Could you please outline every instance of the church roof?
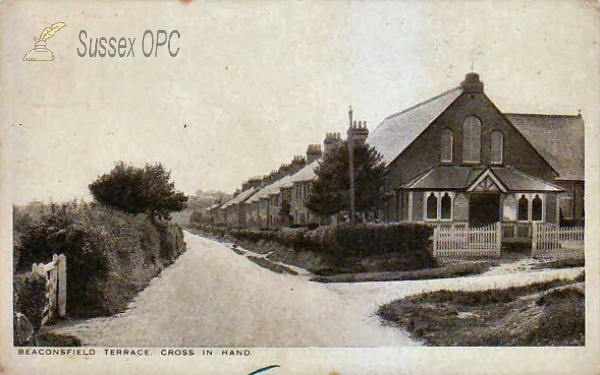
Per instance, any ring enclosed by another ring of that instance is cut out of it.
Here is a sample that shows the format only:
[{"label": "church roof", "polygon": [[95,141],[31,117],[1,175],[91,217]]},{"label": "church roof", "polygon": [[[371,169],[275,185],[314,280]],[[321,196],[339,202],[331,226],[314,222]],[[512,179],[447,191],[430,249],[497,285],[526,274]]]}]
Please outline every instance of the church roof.
[{"label": "church roof", "polygon": [[505,117],[513,124],[559,174],[559,179],[572,180],[584,180],[584,123],[581,116],[559,115],[519,114],[505,114]]},{"label": "church roof", "polygon": [[430,99],[405,110],[388,117],[371,133],[367,140],[370,145],[374,146],[383,157],[383,162],[389,164],[425,130],[443,111],[447,109],[462,92],[462,87],[456,87]]},{"label": "church roof", "polygon": [[521,171],[511,167],[493,167],[489,168],[481,167],[457,166],[436,166],[408,182],[402,187],[409,189],[444,190],[468,190],[488,169],[492,172],[494,176],[508,191],[523,192],[559,192],[563,190],[559,187],[537,178],[529,175]]}]

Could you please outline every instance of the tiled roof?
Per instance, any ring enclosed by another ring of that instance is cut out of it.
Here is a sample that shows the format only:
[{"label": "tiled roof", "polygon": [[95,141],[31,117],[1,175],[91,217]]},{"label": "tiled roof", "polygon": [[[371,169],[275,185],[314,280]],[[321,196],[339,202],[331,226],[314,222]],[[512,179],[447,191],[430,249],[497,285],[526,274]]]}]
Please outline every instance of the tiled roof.
[{"label": "tiled roof", "polygon": [[475,180],[486,168],[480,168],[464,166],[436,166],[403,185],[404,188],[415,189],[455,189],[460,190],[465,189],[472,184]]},{"label": "tiled roof", "polygon": [[315,179],[316,175],[314,171],[318,164],[318,160],[314,160],[311,164],[307,165],[294,174],[286,176],[263,188],[249,199],[248,202],[249,203],[255,202],[263,198],[267,198],[270,194],[271,195],[279,193],[280,189],[292,187],[294,183],[299,182],[307,181],[311,181]]},{"label": "tiled roof", "polygon": [[538,191],[551,192],[559,192],[563,190],[559,187],[538,178],[531,176],[521,171],[511,167],[492,167],[491,169],[498,179],[504,183],[507,188],[511,191],[527,192],[528,191],[534,192]]},{"label": "tiled roof", "polygon": [[382,156],[385,163],[389,164],[425,130],[462,92],[462,87],[456,87],[439,95],[405,110],[388,117],[374,130],[373,130],[368,138],[368,143],[377,149]]},{"label": "tiled roof", "polygon": [[[427,171],[403,186],[403,188],[412,189],[453,190],[465,190],[471,186],[486,169],[479,167],[457,166],[437,166]],[[563,190],[555,185],[551,184],[511,167],[492,167],[491,170],[494,175],[509,191],[528,192],[559,192]]]},{"label": "tiled roof", "polygon": [[584,123],[581,116],[522,114],[504,114],[559,174],[559,179],[584,180]]},{"label": "tiled roof", "polygon": [[317,178],[315,171],[316,167],[320,164],[317,159],[310,164],[304,167],[290,178],[282,187],[292,187],[294,183],[298,182],[313,181]]},{"label": "tiled roof", "polygon": [[226,208],[233,205],[245,202],[245,201],[258,191],[258,188],[256,188],[252,187],[242,192],[221,206],[222,209]]},{"label": "tiled roof", "polygon": [[287,175],[280,179],[265,187],[261,189],[254,195],[249,199],[248,203],[255,202],[263,198],[267,198],[270,195],[278,193],[281,187],[289,180],[291,176]]}]

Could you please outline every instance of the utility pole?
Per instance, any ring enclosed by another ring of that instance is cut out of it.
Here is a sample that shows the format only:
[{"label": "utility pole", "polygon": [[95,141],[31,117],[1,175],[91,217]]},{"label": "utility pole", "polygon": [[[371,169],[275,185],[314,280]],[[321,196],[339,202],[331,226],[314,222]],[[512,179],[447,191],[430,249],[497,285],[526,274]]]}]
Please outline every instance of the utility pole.
[{"label": "utility pole", "polygon": [[349,163],[350,197],[350,224],[355,224],[355,187],[354,164],[354,159],[353,150],[354,146],[353,135],[353,111],[350,105],[348,115],[349,113],[349,125],[347,133],[347,139],[349,154]]}]

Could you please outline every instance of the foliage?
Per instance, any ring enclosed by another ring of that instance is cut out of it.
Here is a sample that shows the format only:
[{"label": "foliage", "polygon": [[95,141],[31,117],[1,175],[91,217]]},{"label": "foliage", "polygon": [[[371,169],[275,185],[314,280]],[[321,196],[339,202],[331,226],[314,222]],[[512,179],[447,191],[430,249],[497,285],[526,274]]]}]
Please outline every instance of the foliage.
[{"label": "foliage", "polygon": [[202,211],[196,210],[191,213],[189,220],[190,224],[198,224],[202,223],[203,219]]},{"label": "foliage", "polygon": [[[317,176],[308,199],[307,206],[311,211],[323,216],[329,216],[337,214],[343,211],[348,211],[350,206],[350,198],[349,155],[348,144],[345,140],[340,146],[326,155],[321,163],[315,170]],[[353,147],[355,182],[355,203],[357,212],[369,213],[379,207],[384,196],[385,178],[384,180],[385,166],[382,161],[382,157],[375,149],[367,144],[358,143]]]},{"label": "foliage", "polygon": [[379,256],[387,256],[394,260],[383,267],[387,270],[404,271],[415,270],[435,267],[435,262],[430,251],[431,227],[419,224],[360,224],[354,225],[344,224],[327,227],[323,226],[313,230],[302,228],[284,228],[278,231],[212,229],[212,232],[220,236],[231,236],[241,241],[247,241],[251,243],[258,243],[262,241],[274,242],[297,251],[313,251],[327,256],[336,272],[358,272],[357,268],[365,268],[357,264],[362,260],[367,259],[375,260]]},{"label": "foliage", "polygon": [[15,311],[20,312],[25,315],[36,331],[40,328],[44,309],[47,303],[46,294],[47,291],[46,278],[38,273],[32,272],[28,272],[14,276],[14,288],[13,290]]},{"label": "foliage", "polygon": [[107,206],[116,208],[125,212],[133,214],[144,213],[153,220],[170,220],[170,213],[184,210],[188,198],[181,192],[175,190],[174,183],[170,181],[170,172],[165,170],[161,162],[153,165],[148,164],[143,168],[139,168],[119,162],[109,173],[100,176],[88,186],[91,193],[97,201]]},{"label": "foliage", "polygon": [[86,317],[110,314],[123,310],[130,299],[167,265],[171,263],[185,248],[180,229],[173,225],[160,222],[153,223],[144,216],[135,216],[95,203],[71,203],[60,205],[53,204],[45,208],[41,218],[28,227],[22,234],[21,243],[21,253],[17,269],[21,271],[28,270],[33,262],[49,262],[54,254],[65,254],[67,258],[67,310],[69,315]]},{"label": "foliage", "polygon": [[503,289],[494,289],[479,291],[451,291],[445,290],[421,294],[394,301],[381,306],[377,312],[379,316],[393,325],[408,330],[414,337],[424,340],[426,344],[437,346],[549,346],[584,345],[585,321],[584,287],[573,280],[556,279],[528,285]]}]

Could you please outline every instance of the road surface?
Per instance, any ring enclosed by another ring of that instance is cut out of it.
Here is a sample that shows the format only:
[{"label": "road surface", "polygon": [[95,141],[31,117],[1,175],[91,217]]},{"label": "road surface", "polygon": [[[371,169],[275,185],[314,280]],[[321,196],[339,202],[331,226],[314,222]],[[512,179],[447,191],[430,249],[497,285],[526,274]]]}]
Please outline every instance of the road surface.
[{"label": "road surface", "polygon": [[185,237],[189,249],[172,266],[165,270],[140,293],[125,312],[108,318],[96,318],[78,322],[72,322],[53,328],[53,332],[77,336],[84,345],[121,347],[129,346],[158,347],[341,347],[405,346],[420,345],[400,329],[384,326],[374,313],[379,305],[410,294],[441,289],[455,289],[472,290],[523,284],[556,277],[575,277],[581,269],[556,270],[515,275],[501,275],[435,280],[342,284],[322,284],[310,282],[307,277],[278,274],[263,268],[230,250],[227,246],[186,232]]}]

